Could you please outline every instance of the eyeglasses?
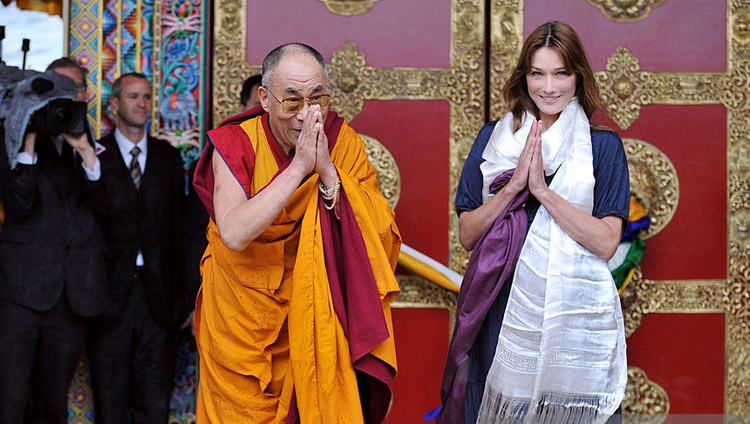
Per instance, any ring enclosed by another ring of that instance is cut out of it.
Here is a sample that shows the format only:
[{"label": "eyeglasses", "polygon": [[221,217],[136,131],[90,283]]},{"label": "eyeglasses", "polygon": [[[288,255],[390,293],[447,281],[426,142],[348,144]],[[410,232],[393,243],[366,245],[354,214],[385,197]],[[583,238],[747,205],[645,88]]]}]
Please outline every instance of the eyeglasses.
[{"label": "eyeglasses", "polygon": [[77,85],[77,91],[80,92],[85,92],[87,91],[87,87],[86,84],[79,84],[81,85]]},{"label": "eyeglasses", "polygon": [[319,105],[321,109],[322,109],[328,106],[330,101],[330,94],[316,94],[309,98],[301,97],[292,97],[280,100],[273,95],[269,89],[266,89],[270,96],[281,104],[284,113],[290,113],[290,114],[299,112],[307,102],[308,106]]}]

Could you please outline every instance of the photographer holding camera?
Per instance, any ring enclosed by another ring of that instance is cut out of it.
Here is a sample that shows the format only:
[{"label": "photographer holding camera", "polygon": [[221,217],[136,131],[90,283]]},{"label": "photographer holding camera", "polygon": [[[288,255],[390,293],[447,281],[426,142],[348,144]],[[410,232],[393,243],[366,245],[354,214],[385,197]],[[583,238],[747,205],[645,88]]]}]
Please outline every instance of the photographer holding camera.
[{"label": "photographer holding camera", "polygon": [[[49,128],[51,117],[41,118],[43,110],[38,110],[30,120],[33,124],[27,129],[19,152],[6,151],[5,144],[0,150],[0,185],[6,215],[0,237],[0,368],[0,422],[10,424],[23,422],[25,408],[30,422],[67,423],[67,389],[83,348],[90,317],[104,314],[107,303],[105,247],[95,211],[104,211],[109,196],[93,143],[88,139],[84,119],[79,124],[81,134],[59,134]],[[51,63],[47,70],[71,78],[77,86],[75,101],[86,101],[85,70],[74,60],[62,58]],[[57,109],[53,113],[64,116],[69,113],[64,107],[86,107],[66,99],[54,105]],[[16,154],[17,163],[12,170],[5,155]],[[73,90],[73,86],[64,80],[62,86]],[[40,78],[45,84],[54,84],[48,79]],[[6,129],[13,124],[5,121]]]}]

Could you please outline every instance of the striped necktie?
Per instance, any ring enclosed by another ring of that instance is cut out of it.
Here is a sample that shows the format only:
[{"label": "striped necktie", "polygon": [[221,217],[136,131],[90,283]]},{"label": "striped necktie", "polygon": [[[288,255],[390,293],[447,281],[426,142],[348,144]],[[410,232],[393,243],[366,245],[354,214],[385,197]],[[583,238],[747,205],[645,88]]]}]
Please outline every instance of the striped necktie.
[{"label": "striped necktie", "polygon": [[132,158],[129,167],[129,172],[132,179],[134,183],[136,188],[139,189],[141,180],[141,170],[140,165],[138,161],[138,156],[140,155],[141,151],[136,145],[131,151]]}]

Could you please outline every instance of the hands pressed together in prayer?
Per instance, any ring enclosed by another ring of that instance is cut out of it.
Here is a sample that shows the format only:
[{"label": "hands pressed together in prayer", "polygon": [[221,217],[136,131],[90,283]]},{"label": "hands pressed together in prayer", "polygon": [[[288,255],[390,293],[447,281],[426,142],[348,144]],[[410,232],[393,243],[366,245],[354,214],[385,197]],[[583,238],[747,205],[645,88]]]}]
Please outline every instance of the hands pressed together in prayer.
[{"label": "hands pressed together in prayer", "polygon": [[545,180],[542,149],[542,134],[545,129],[542,121],[535,120],[527,138],[526,144],[520,156],[514,174],[506,187],[515,195],[527,186],[530,192],[545,208],[558,225],[575,240],[605,260],[611,258],[615,251],[620,240],[621,222],[619,217],[609,216],[602,218],[596,218],[577,208],[548,188]]},{"label": "hands pressed together in prayer", "polygon": [[542,195],[545,191],[549,191],[544,178],[541,135],[544,130],[544,124],[540,121],[535,120],[527,138],[526,143],[519,157],[517,166],[511,179],[498,193],[477,209],[461,213],[459,217],[459,240],[465,249],[472,250],[480,237],[503,210],[510,204],[513,199],[527,187],[534,196],[541,200]]},{"label": "hands pressed together in prayer", "polygon": [[297,142],[293,164],[298,164],[306,175],[312,172],[318,173],[326,187],[332,187],[336,184],[337,172],[335,167],[331,161],[328,149],[328,140],[324,130],[324,124],[322,112],[319,105],[311,105],[308,110],[304,120],[302,129]]},{"label": "hands pressed together in prayer", "polygon": [[542,120],[534,120],[530,131],[527,137],[526,143],[519,157],[516,169],[511,179],[507,184],[509,189],[514,193],[518,193],[528,186],[529,191],[536,197],[539,197],[548,187],[545,180],[542,151],[542,134],[545,129]]}]

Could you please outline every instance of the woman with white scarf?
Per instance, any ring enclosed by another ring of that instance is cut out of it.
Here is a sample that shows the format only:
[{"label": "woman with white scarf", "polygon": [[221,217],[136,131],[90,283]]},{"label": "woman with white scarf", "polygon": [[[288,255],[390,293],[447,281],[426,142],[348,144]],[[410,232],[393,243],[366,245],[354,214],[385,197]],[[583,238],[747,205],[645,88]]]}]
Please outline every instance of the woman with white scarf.
[{"label": "woman with white scarf", "polygon": [[[465,249],[474,250],[462,288],[479,293],[460,293],[456,326],[443,382],[443,410],[438,422],[604,423],[611,419],[617,422],[627,379],[624,326],[618,293],[605,262],[613,256],[627,223],[630,189],[624,148],[618,134],[589,122],[594,112],[607,112],[600,99],[593,72],[577,34],[569,25],[551,21],[534,30],[526,40],[513,73],[503,89],[510,112],[502,119],[482,128],[463,169],[455,204],[459,215],[459,238]],[[465,394],[464,416],[459,419],[450,397]],[[511,228],[519,213],[525,212],[528,226],[519,233]],[[494,266],[488,255],[500,255],[505,271],[484,269]],[[513,253],[513,243],[519,245],[519,253]],[[487,279],[501,278],[488,286]],[[476,283],[466,279],[485,279]]]}]

